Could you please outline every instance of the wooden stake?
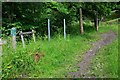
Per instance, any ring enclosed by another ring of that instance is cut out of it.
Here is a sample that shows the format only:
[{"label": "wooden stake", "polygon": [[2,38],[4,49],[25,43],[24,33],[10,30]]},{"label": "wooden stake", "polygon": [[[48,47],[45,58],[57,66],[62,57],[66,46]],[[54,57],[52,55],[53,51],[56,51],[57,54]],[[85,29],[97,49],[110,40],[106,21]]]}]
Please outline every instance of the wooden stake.
[{"label": "wooden stake", "polygon": [[35,33],[34,35],[35,31],[33,29],[32,32],[34,42],[36,42],[35,37]]},{"label": "wooden stake", "polygon": [[2,55],[2,40],[0,38],[0,58]]},{"label": "wooden stake", "polygon": [[[2,66],[1,68],[2,64],[2,41],[0,37],[0,72],[1,70],[0,75],[2,75]],[[0,77],[1,80],[3,78],[1,77]]]},{"label": "wooden stake", "polygon": [[12,45],[14,50],[16,50],[16,36],[12,36]]},{"label": "wooden stake", "polygon": [[83,26],[82,15],[82,9],[80,7],[80,32],[82,35],[84,31],[83,30]]},{"label": "wooden stake", "polygon": [[0,57],[2,54],[2,45],[7,43],[5,42],[7,41],[2,41],[1,37],[0,40]]},{"label": "wooden stake", "polygon": [[23,43],[23,48],[25,48],[25,44],[23,36],[22,31],[20,31],[21,35],[22,45]]},{"label": "wooden stake", "polygon": [[94,24],[94,25],[96,29],[97,32],[98,30],[98,17],[96,11],[95,13]]},{"label": "wooden stake", "polygon": [[13,27],[11,30],[12,42],[12,46],[15,51],[16,49],[16,28]]}]

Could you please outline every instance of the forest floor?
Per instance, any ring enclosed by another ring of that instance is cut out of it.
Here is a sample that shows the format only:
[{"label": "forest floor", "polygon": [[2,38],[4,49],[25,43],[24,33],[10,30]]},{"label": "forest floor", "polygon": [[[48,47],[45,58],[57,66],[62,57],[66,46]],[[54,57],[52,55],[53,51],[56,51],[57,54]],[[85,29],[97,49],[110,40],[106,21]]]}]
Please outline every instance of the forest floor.
[{"label": "forest floor", "polygon": [[91,76],[88,74],[87,73],[88,70],[90,70],[91,59],[94,57],[95,57],[95,56],[99,50],[101,48],[106,45],[111,43],[116,37],[116,34],[114,32],[111,31],[101,34],[101,39],[96,42],[92,43],[91,43],[93,47],[89,50],[85,52],[82,56],[82,61],[76,64],[76,65],[74,66],[78,68],[76,72],[69,72],[67,76],[68,77],[76,78],[83,77],[88,78],[89,77],[93,77],[93,78],[96,76]]}]

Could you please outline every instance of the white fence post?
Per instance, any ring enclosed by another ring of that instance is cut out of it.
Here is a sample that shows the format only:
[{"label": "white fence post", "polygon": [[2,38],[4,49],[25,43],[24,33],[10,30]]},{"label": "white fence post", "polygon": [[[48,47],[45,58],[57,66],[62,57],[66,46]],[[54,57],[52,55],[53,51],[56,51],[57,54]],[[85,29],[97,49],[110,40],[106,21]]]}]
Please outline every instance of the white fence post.
[{"label": "white fence post", "polygon": [[50,42],[50,19],[48,19],[48,39]]},{"label": "white fence post", "polygon": [[22,31],[20,31],[21,35],[22,45],[23,43],[23,48],[25,48],[25,44],[23,36]]},{"label": "white fence post", "polygon": [[34,35],[35,31],[33,29],[32,32],[34,42],[36,42],[35,37],[35,33]]},{"label": "white fence post", "polygon": [[12,42],[12,46],[15,51],[16,49],[16,28],[12,28],[11,30]]},{"label": "white fence post", "polygon": [[66,39],[66,29],[65,18],[64,21],[64,39]]}]

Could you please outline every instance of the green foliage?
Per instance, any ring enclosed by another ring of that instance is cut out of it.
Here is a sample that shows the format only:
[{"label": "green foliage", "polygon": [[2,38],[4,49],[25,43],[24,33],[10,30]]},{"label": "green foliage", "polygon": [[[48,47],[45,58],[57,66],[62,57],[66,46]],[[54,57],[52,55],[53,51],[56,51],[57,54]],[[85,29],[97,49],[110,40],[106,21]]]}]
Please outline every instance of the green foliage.
[{"label": "green foliage", "polygon": [[[105,24],[100,25],[98,33],[92,30],[94,30],[91,23],[89,20],[92,20],[94,17],[94,11],[95,13],[96,11],[99,16],[100,17],[104,15],[109,15],[110,12],[118,7],[116,3],[105,3],[59,3],[55,2],[45,3],[26,3],[28,2],[22,3],[15,3],[9,2],[11,3],[3,3],[3,10],[2,14],[3,16],[3,21],[2,28],[1,28],[3,35],[1,36],[6,36],[10,35],[10,30],[12,27],[16,27],[18,31],[22,30],[23,31],[31,31],[29,30],[33,29],[36,31],[38,35],[36,45],[33,41],[29,40],[25,40],[26,44],[26,48],[24,49],[22,48],[22,44],[18,42],[17,48],[16,52],[12,50],[10,41],[12,40],[8,36],[7,40],[9,40],[7,44],[3,45],[2,66],[2,77],[6,78],[11,77],[44,77],[44,78],[48,77],[52,78],[53,77],[64,77],[66,73],[71,70],[69,68],[77,63],[78,60],[79,62],[82,58],[78,59],[79,54],[80,55],[90,48],[90,44],[87,44],[96,41],[99,37],[98,35],[101,33],[106,32],[109,30],[111,30],[115,32],[119,29],[116,27],[118,24],[111,25]],[[79,10],[80,6],[83,10],[84,28],[86,33],[82,35],[78,35],[79,33]],[[106,71],[106,75],[108,72],[112,73],[109,76],[113,75],[116,76],[116,68],[113,64],[108,66],[111,62],[106,62],[105,69],[108,68],[107,73]],[[51,35],[54,35],[50,42],[47,41],[47,19],[50,18],[51,24]],[[61,34],[63,33],[63,21],[64,17],[66,19],[67,33],[67,40],[64,40]],[[38,63],[35,63],[34,60],[33,55],[37,53],[41,53],[42,51],[45,55],[46,56],[42,57]],[[111,51],[110,49],[110,54],[107,58],[109,58],[112,62],[112,57],[113,55],[115,59],[116,58],[115,54],[112,54],[112,49]],[[107,67],[109,66],[115,67],[114,68],[113,72],[108,70],[112,69]],[[113,47],[114,51],[118,49],[114,48]],[[40,36],[44,36],[45,37],[40,37]],[[104,58],[106,61],[106,57]],[[106,49],[105,51],[102,52],[106,52]],[[107,50],[109,50],[108,47]],[[88,21],[86,20],[89,19]]]},{"label": "green foliage", "polygon": [[47,34],[47,19],[50,18],[51,22],[51,29],[52,35],[53,35],[59,32],[58,31],[60,28],[62,33],[63,30],[63,19],[66,19],[67,30],[68,32],[66,33],[73,34],[69,32],[72,28],[72,23],[73,21],[78,22],[79,20],[79,11],[80,7],[82,8],[83,12],[83,19],[89,19],[93,20],[94,19],[95,11],[98,15],[100,19],[102,17],[100,16],[105,16],[110,14],[112,10],[118,10],[118,6],[120,6],[116,3],[103,3],[99,2],[97,3],[93,2],[87,3],[83,2],[79,3],[60,3],[53,1],[55,2],[48,2],[50,3],[42,2],[32,2],[30,3],[26,2],[22,3],[18,2],[16,3],[11,2],[7,3],[6,2],[2,3],[2,28],[3,36],[8,36],[10,31],[9,30],[14,26],[9,26],[15,24],[13,25],[19,29],[17,30],[30,31],[32,29],[34,29],[40,36],[44,36],[44,34]]},{"label": "green foliage", "polygon": [[[31,71],[29,70],[34,70],[33,66],[34,66],[32,57],[27,55],[29,54],[25,51],[27,50],[17,50],[17,52],[13,52],[12,50],[8,49],[10,52],[8,53],[7,51],[6,55],[4,55],[2,67],[3,68],[2,71],[2,75],[3,73],[2,77],[4,78],[8,78],[8,76],[11,78],[16,77],[20,74],[18,72],[23,72],[21,74],[27,74],[25,73]],[[9,56],[9,58],[6,57]],[[8,64],[5,64],[6,63]]]},{"label": "green foliage", "polygon": [[[83,53],[84,53],[88,50],[89,50],[91,46],[89,43],[92,43],[100,39],[100,34],[106,32],[110,30],[111,31],[117,32],[118,28],[119,27],[115,27],[119,24],[114,24],[111,25],[105,24],[100,25],[100,31],[96,32],[91,31],[80,36],[79,34],[77,35],[68,35],[67,33],[67,38],[65,41],[62,36],[63,35],[58,34],[51,39],[51,41],[48,41],[46,35],[43,39],[43,37],[37,37],[37,40],[35,44],[33,41],[34,40],[29,40],[25,41],[26,45],[26,47],[24,50],[21,42],[17,42],[17,49],[15,53],[11,47],[11,42],[10,44],[11,38],[7,38],[8,42],[7,44],[3,45],[2,64],[2,77],[5,78],[13,78],[24,77],[28,77],[51,78],[55,78],[62,77],[64,78],[66,74],[70,71],[76,71],[76,69],[73,69],[74,64],[75,65],[83,59],[81,57]],[[117,53],[117,39],[115,42],[104,48],[100,55],[101,56],[100,59],[97,60],[100,61],[100,64],[94,64],[95,66],[98,65],[98,66],[102,63],[104,62],[104,68],[103,66],[106,75],[108,75],[108,77],[116,77],[116,73],[117,55],[112,53]],[[37,53],[43,53],[45,57],[41,57],[41,59],[40,59],[37,64],[34,60],[34,54],[36,54]],[[86,20],[84,24],[89,26],[88,23],[90,22]],[[74,26],[78,25],[79,24],[74,22]],[[111,61],[116,61],[114,66],[114,63]],[[96,55],[95,62],[96,60],[99,55],[97,57]],[[97,76],[102,76],[98,74]],[[99,66],[97,69],[99,70]],[[110,72],[111,74],[108,73]],[[89,29],[91,29],[90,27]],[[104,54],[105,53],[107,54]],[[110,66],[112,67],[109,67]]]},{"label": "green foliage", "polygon": [[[68,35],[67,40],[65,40],[60,35],[55,37],[49,42],[46,40],[42,40],[38,38],[36,44],[32,41],[30,39],[29,44],[27,44],[25,49],[23,49],[21,43],[18,43],[17,49],[15,53],[12,49],[13,48],[7,47],[11,44],[7,45],[9,44],[3,46],[3,50],[2,61],[3,59],[2,66],[2,76],[3,78],[21,77],[21,75],[23,75],[29,77],[39,77],[43,78],[50,77],[48,78],[57,77],[64,77],[65,74],[68,70],[71,65],[75,64],[75,60],[77,62],[75,57],[79,56],[80,55],[89,48],[90,45],[87,44],[87,42],[83,41],[87,38],[85,37],[76,36],[76,38],[73,38],[69,36]],[[43,53],[44,55],[44,57],[41,57],[40,61],[37,64],[34,60],[34,56],[33,55],[37,53]],[[82,47],[80,46],[83,45]]]}]

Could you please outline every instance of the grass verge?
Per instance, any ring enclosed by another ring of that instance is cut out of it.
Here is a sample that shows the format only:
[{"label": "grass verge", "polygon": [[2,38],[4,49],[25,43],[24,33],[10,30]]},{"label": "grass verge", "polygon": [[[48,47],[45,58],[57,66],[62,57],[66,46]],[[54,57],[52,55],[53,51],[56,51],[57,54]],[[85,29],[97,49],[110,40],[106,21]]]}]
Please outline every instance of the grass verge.
[{"label": "grass verge", "polygon": [[[31,39],[30,41],[26,41],[26,49],[22,48],[22,46],[21,42],[18,42],[17,45],[17,50],[15,51],[11,48],[11,44],[9,41],[11,39],[8,39],[8,42],[6,45],[3,45],[2,64],[2,77],[4,78],[8,78],[25,77],[29,77],[34,78],[32,77],[47,78],[61,78],[65,76],[67,72],[72,70],[70,67],[74,66],[76,63],[80,62],[81,58],[81,55],[87,51],[91,46],[90,43],[92,43],[99,39],[100,39],[100,34],[108,31],[112,31],[116,32],[117,30],[116,24],[111,25],[105,24],[104,25],[100,25],[99,31],[98,32],[92,31],[84,33],[86,34],[80,35],[67,35],[67,39],[65,41],[61,35],[57,35],[50,40],[52,41],[47,41],[46,39],[48,38],[37,38],[37,40],[35,44]],[[44,57],[40,57],[42,58],[37,62],[34,61],[34,54],[44,54]],[[43,39],[45,40],[42,40]]]},{"label": "grass verge", "polygon": [[94,76],[101,78],[118,78],[118,40],[117,39],[110,44],[106,46],[105,46],[99,50],[99,51],[95,57],[91,62],[91,65],[89,73],[88,71],[89,75]]}]

